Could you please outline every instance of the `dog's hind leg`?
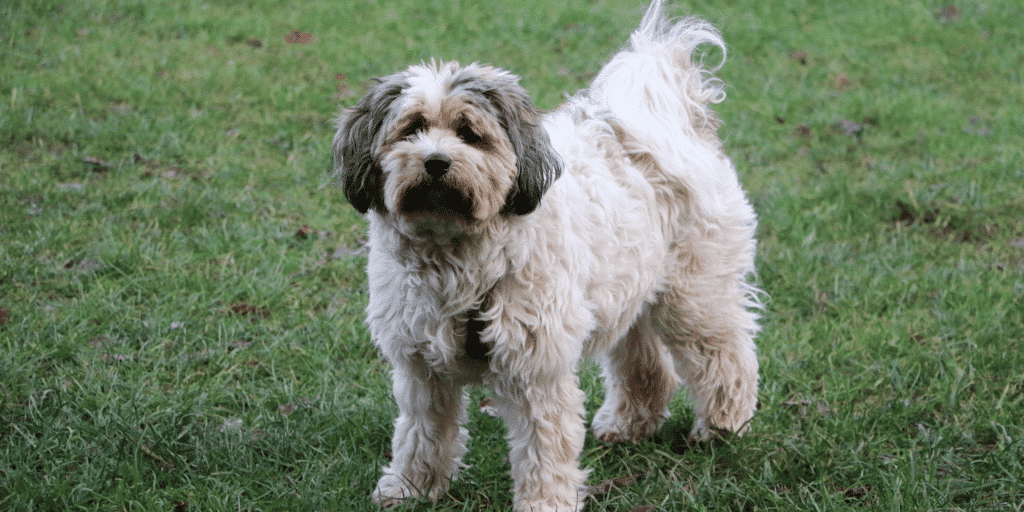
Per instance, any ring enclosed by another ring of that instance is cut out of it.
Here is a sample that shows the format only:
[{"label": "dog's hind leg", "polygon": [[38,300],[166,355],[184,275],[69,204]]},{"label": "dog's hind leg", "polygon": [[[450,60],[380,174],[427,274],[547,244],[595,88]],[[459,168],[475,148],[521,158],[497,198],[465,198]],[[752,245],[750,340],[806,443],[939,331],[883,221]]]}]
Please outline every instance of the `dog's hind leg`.
[{"label": "dog's hind leg", "polygon": [[631,441],[636,442],[653,434],[664,420],[669,416],[668,403],[680,383],[672,367],[672,359],[657,333],[651,326],[650,312],[644,311],[627,333],[601,361],[605,390],[605,398],[592,423],[592,431],[597,439],[607,442]]},{"label": "dog's hind leg", "polygon": [[663,293],[662,300],[653,308],[654,321],[673,357],[677,373],[689,389],[696,417],[690,438],[706,440],[716,431],[743,433],[756,408],[758,375],[758,365],[753,338],[756,328],[757,313],[748,309],[750,302],[748,288],[731,277],[697,274]]}]

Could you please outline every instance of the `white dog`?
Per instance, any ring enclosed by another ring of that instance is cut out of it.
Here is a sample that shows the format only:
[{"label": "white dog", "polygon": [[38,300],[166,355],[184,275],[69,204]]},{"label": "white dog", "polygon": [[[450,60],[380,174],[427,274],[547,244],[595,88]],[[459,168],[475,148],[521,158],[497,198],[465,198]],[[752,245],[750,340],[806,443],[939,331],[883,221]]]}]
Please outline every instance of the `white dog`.
[{"label": "white dog", "polygon": [[393,367],[393,390],[400,413],[394,425],[393,458],[373,492],[373,501],[390,507],[409,497],[439,498],[462,465],[467,441],[464,385],[482,384],[491,390],[495,407],[507,423],[515,511],[577,511],[583,506],[586,472],[577,464],[584,442],[584,396],[575,373],[582,358],[595,358],[602,366],[606,395],[591,424],[593,434],[602,441],[637,441],[652,434],[668,415],[667,405],[680,384],[686,384],[697,415],[691,436],[705,440],[715,431],[743,433],[755,410],[758,378],[754,340],[757,330],[758,291],[748,280],[754,269],[756,216],[717,137],[718,119],[708,105],[724,99],[722,83],[690,56],[704,42],[726,49],[718,31],[700,19],[666,20],[661,0],[655,0],[625,47],[600,72],[589,89],[579,92],[554,112],[540,114],[512,73],[484,65],[432,62],[379,79],[363,99],[340,115],[333,150],[347,199],[369,219],[368,322],[373,340]]}]

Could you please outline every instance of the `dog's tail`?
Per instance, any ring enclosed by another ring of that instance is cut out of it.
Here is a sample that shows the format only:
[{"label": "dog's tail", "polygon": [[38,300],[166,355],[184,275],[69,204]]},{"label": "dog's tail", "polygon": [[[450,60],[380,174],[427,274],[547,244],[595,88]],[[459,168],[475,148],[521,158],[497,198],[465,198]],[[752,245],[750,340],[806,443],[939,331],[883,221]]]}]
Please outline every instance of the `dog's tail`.
[{"label": "dog's tail", "polygon": [[[720,34],[712,24],[698,18],[666,19],[664,12],[664,0],[653,0],[637,29],[631,34],[628,44],[612,57],[593,81],[588,91],[589,98],[601,108],[607,109],[614,118],[628,123],[634,129],[651,135],[666,134],[658,121],[663,120],[682,125],[681,129],[717,145],[718,118],[708,104],[724,101],[725,95],[723,83],[712,75],[725,62],[726,47]],[[718,65],[708,70],[703,64],[703,56],[695,63],[692,58],[694,52],[701,44],[710,44],[720,49],[723,55]]]},{"label": "dog's tail", "polygon": [[[696,18],[666,19],[662,0],[654,0],[626,46],[614,55],[599,73],[588,90],[570,101],[570,105],[581,108],[582,117],[603,120],[609,124],[632,160],[646,170],[648,179],[672,189],[671,198],[665,197],[673,207],[683,206],[691,217],[719,218],[729,210],[742,210],[743,224],[752,224],[754,217],[749,205],[725,203],[745,200],[735,172],[722,153],[717,131],[720,121],[709,105],[725,99],[724,84],[712,74],[725,60],[725,43],[716,28],[707,22]],[[711,68],[704,67],[703,54],[693,59],[697,46],[709,44],[720,49],[722,55],[720,64]]]}]

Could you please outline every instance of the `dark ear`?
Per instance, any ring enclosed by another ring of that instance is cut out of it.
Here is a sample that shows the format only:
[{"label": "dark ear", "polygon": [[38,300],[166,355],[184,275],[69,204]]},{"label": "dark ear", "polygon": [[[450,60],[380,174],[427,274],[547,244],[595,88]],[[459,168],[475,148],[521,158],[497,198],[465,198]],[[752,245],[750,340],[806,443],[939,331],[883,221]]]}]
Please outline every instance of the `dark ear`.
[{"label": "dark ear", "polygon": [[525,90],[516,81],[514,76],[509,75],[494,82],[495,88],[484,92],[485,96],[497,110],[499,121],[508,136],[517,160],[517,178],[507,197],[501,213],[508,214],[525,215],[536,209],[539,205],[542,196],[562,172],[562,162],[552,146],[546,130],[540,124],[540,114]]},{"label": "dark ear", "polygon": [[337,131],[333,141],[334,173],[340,177],[345,196],[360,213],[365,213],[371,208],[385,213],[383,190],[383,172],[374,155],[381,141],[381,130],[391,112],[391,105],[405,87],[403,76],[399,74],[379,79],[356,105],[342,112],[337,122]]}]

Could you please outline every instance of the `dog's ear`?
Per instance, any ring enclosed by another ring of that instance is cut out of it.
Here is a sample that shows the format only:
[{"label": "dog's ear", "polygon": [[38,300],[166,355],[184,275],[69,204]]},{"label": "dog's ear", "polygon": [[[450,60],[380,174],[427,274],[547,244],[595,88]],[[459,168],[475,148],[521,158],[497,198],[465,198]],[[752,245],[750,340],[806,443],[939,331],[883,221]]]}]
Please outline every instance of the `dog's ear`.
[{"label": "dog's ear", "polygon": [[381,130],[391,113],[391,105],[402,93],[406,83],[401,74],[379,78],[363,98],[354,106],[343,111],[337,121],[337,131],[333,141],[334,173],[339,176],[346,198],[360,213],[366,213],[370,208],[385,213],[383,185],[384,181],[383,172],[375,157],[375,153],[382,140]]},{"label": "dog's ear", "polygon": [[507,197],[501,212],[505,214],[525,215],[536,209],[540,203],[542,196],[562,172],[562,162],[553,147],[546,131],[541,125],[541,115],[525,90],[518,83],[515,76],[510,74],[490,82],[494,87],[484,92],[485,96],[496,109],[499,122],[506,133],[516,157],[517,177]]}]

